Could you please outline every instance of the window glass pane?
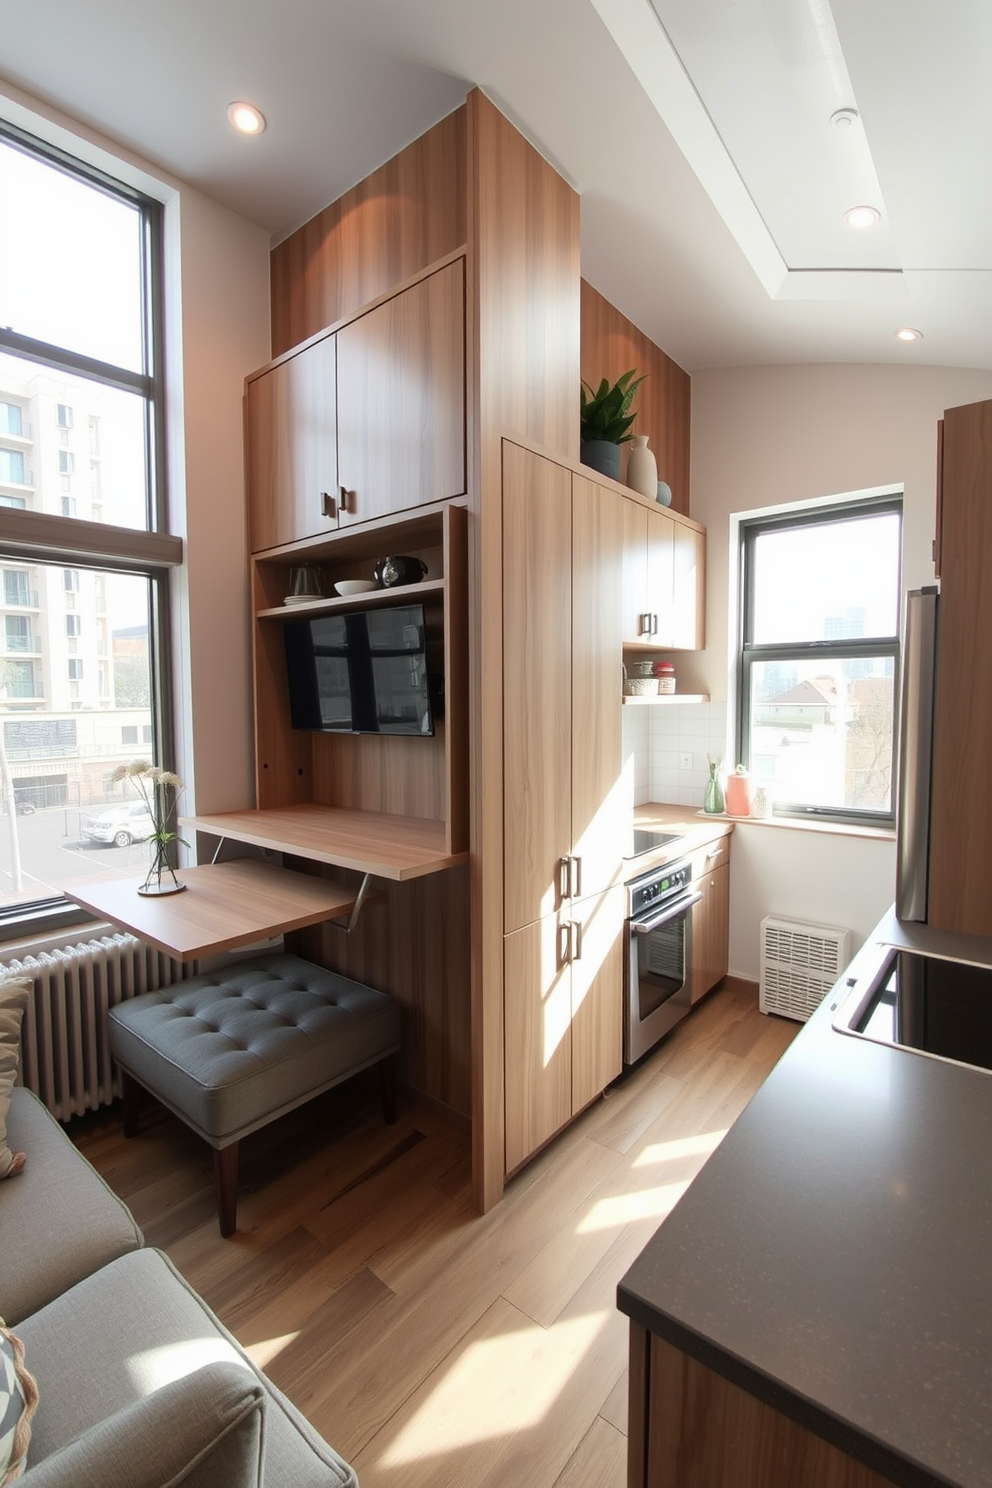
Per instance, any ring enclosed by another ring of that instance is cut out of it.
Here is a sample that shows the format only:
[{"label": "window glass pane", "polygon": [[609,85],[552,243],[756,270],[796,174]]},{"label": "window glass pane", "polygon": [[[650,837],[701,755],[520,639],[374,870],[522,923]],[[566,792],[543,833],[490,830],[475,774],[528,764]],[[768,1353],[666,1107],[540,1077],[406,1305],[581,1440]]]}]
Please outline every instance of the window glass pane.
[{"label": "window glass pane", "polygon": [[894,661],[892,657],[755,662],[751,668],[751,704],[750,708],[751,774],[756,784],[769,790],[777,805],[804,805],[839,811],[891,812],[893,748]]},{"label": "window glass pane", "polygon": [[[0,399],[16,397],[24,410],[22,449],[0,449],[0,487],[5,482],[31,487],[31,496],[19,499],[30,509],[147,531],[148,520],[146,437],[146,404],[142,397],[0,352]],[[68,427],[58,421],[59,400],[71,395],[73,416]]]},{"label": "window glass pane", "polygon": [[[73,616],[67,616],[63,568],[40,564],[4,569],[6,604],[26,594],[34,599],[35,613],[4,615],[0,662],[0,910],[59,896],[64,882],[140,874],[148,867],[150,823],[129,813],[137,798],[132,784],[109,780],[116,766],[135,757],[137,739],[152,737],[151,680],[149,653],[150,581],[145,577],[82,569],[72,571],[78,579]],[[153,761],[150,743],[139,752]]]},{"label": "window glass pane", "polygon": [[759,645],[894,636],[898,633],[900,594],[900,521],[897,513],[886,513],[847,520],[760,532],[755,540],[752,580],[754,603],[752,640]]},{"label": "window glass pane", "polygon": [[143,369],[141,220],[138,208],[0,140],[0,195],[9,224],[29,225],[31,229],[0,233],[0,324],[19,333],[137,372]]}]

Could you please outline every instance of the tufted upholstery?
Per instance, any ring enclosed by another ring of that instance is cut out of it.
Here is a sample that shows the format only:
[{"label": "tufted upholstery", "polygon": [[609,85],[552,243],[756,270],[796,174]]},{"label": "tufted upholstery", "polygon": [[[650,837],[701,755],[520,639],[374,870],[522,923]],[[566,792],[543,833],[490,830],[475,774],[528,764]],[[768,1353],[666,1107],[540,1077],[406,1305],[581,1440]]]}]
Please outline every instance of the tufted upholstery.
[{"label": "tufted upholstery", "polygon": [[400,1008],[392,997],[296,957],[284,954],[259,958],[124,1002],[110,1011],[110,1049],[123,1068],[216,1148],[224,1147],[362,1069],[400,1049]]}]

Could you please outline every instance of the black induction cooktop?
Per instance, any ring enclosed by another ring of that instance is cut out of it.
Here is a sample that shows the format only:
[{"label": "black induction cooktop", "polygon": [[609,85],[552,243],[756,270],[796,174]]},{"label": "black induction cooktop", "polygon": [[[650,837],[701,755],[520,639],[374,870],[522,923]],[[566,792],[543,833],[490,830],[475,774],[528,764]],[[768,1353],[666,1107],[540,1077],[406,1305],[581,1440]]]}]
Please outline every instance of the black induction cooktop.
[{"label": "black induction cooktop", "polygon": [[631,845],[626,857],[636,857],[663,848],[679,841],[680,834],[655,830],[633,829]]},{"label": "black induction cooktop", "polygon": [[891,947],[881,967],[862,996],[855,995],[842,1009],[834,1025],[844,1032],[992,1071],[992,968]]}]

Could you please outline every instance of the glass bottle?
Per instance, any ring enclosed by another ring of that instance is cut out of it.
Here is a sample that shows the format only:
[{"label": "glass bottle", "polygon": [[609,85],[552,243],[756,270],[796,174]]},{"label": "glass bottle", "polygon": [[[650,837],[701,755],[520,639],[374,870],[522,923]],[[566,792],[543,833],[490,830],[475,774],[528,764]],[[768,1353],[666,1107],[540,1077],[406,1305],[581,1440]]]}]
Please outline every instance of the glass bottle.
[{"label": "glass bottle", "polygon": [[703,810],[708,814],[722,814],[725,810],[724,794],[718,775],[720,761],[710,761],[709,766],[709,779],[706,784],[704,795]]}]

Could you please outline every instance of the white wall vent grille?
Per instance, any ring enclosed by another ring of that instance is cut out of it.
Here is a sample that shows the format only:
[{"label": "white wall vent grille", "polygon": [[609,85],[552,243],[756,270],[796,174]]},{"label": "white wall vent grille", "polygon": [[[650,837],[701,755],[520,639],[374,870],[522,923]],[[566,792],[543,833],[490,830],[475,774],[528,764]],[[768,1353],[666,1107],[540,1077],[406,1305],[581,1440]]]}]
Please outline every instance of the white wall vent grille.
[{"label": "white wall vent grille", "polygon": [[775,1013],[805,1022],[845,970],[851,958],[852,931],[841,928],[811,923],[805,923],[769,916],[761,921],[759,1009],[764,1013]]}]

